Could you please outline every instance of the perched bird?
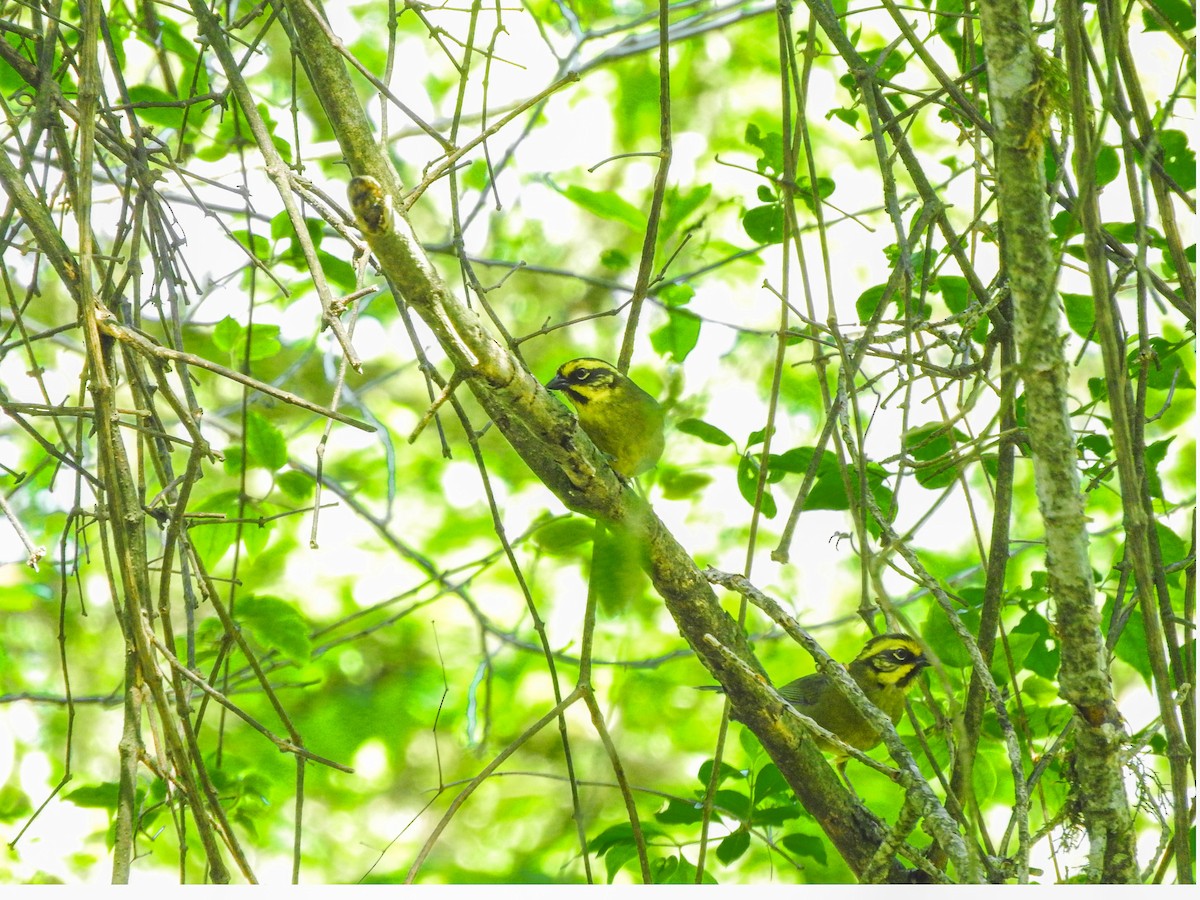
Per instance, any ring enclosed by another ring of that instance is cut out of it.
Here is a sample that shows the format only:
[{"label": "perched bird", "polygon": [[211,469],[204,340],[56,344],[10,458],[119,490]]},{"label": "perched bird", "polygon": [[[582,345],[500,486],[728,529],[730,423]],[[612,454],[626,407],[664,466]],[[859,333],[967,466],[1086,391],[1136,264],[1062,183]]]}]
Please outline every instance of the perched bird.
[{"label": "perched bird", "polygon": [[[847,667],[849,673],[869,700],[895,723],[903,716],[906,695],[922,669],[930,665],[919,644],[911,637],[896,632],[873,637]],[[865,751],[879,744],[882,737],[852,705],[826,674],[814,673],[789,682],[778,689],[781,696],[798,710],[851,746]],[[837,748],[818,738],[817,743],[822,750],[838,753]]]},{"label": "perched bird", "polygon": [[[871,638],[846,669],[869,700],[893,721],[898,722],[904,711],[905,697],[921,670],[930,665],[919,644],[912,637],[897,633],[888,633]],[[829,676],[819,672],[788,682],[778,689],[779,694],[796,709],[852,747],[866,752],[881,742],[882,737],[842,693]],[[838,748],[819,737],[814,737],[819,748],[835,755],[837,767],[844,780],[847,758]],[[721,690],[718,686],[704,689]]]},{"label": "perched bird", "polygon": [[613,469],[621,476],[627,479],[652,469],[662,454],[664,443],[664,414],[657,401],[609,363],[595,358],[577,358],[563,364],[545,387],[562,392],[575,410],[581,427],[597,447],[609,457]]}]

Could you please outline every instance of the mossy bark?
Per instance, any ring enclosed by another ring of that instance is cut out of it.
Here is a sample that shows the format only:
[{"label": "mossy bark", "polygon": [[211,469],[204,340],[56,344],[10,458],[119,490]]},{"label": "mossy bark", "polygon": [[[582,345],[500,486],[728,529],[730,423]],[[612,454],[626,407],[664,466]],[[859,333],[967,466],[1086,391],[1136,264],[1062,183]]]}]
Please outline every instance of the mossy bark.
[{"label": "mossy bark", "polygon": [[1138,881],[1132,820],[1124,786],[1122,750],[1127,736],[1113,696],[1088,552],[1087,520],[1079,479],[1075,437],[1068,410],[1068,370],[1056,288],[1058,263],[1052,252],[1050,218],[1044,170],[1043,132],[1049,117],[1049,99],[1024,0],[982,0],[980,9],[994,126],[996,181],[1002,239],[1001,251],[1015,312],[1015,328],[1038,501],[1045,529],[1048,587],[1054,604],[1062,657],[1059,679],[1060,694],[1076,711],[1075,779],[1084,822],[1091,842],[1089,880],[1126,883]]}]

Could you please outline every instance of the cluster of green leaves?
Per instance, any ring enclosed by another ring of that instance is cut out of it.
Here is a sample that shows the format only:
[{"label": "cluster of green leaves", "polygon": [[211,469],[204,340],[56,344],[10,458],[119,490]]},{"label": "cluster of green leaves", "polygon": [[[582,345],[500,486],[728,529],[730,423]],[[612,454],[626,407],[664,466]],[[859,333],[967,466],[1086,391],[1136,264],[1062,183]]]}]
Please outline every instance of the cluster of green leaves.
[{"label": "cluster of green leaves", "polygon": [[[758,489],[763,464],[761,453],[754,453],[754,448],[765,441],[765,430],[755,430],[748,436],[744,450],[739,448],[735,440],[719,428],[700,419],[684,419],[677,422],[677,429],[710,445],[733,448],[737,462],[737,486],[743,498],[752,506],[758,501],[763,514],[770,520],[776,516],[779,507],[768,485],[781,483],[788,475],[807,476],[811,470],[814,480],[805,502],[805,510],[849,510],[850,502],[841,470],[833,453],[827,449],[818,456],[815,447],[805,446],[768,454],[766,484],[759,501]],[[893,494],[886,484],[889,474],[884,467],[872,463],[867,466],[866,484],[885,515],[894,512]],[[676,489],[667,495],[677,497],[680,492]]]},{"label": "cluster of green leaves", "polygon": [[[805,875],[812,881],[827,880],[833,873],[844,874],[834,859],[833,867],[817,826],[797,800],[775,765],[767,758],[749,730],[737,727],[740,749],[750,761],[750,768],[738,769],[722,761],[708,819],[712,834],[726,833],[713,843],[712,852],[722,868],[729,869],[754,849],[796,869],[811,869]],[[698,768],[691,797],[669,797],[653,815],[653,821],[640,824],[642,838],[649,849],[649,859],[655,883],[695,883],[697,873],[695,859],[689,859],[689,848],[699,840],[705,818],[704,802],[713,781],[714,760],[708,759]],[[603,859],[610,884],[622,868],[637,867],[638,839],[628,821],[608,827],[589,840],[589,851]],[[706,869],[703,883],[716,883],[721,879]]]}]

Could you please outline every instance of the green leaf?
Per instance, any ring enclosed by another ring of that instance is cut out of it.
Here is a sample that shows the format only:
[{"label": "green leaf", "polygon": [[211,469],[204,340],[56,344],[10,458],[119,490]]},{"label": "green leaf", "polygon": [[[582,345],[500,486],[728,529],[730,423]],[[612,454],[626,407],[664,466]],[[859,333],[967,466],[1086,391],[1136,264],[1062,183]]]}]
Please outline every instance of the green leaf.
[{"label": "green leaf", "polygon": [[816,182],[815,193],[811,180],[806,177],[801,177],[798,183],[795,195],[810,211],[815,211],[816,203],[814,199],[814,192],[817,200],[822,200],[830,196],[836,189],[836,184],[832,179],[825,177],[819,177]]},{"label": "green leaf", "polygon": [[797,856],[812,859],[823,866],[827,864],[827,851],[824,841],[815,836],[800,833],[783,836],[781,843],[787,850]]},{"label": "green leaf", "polygon": [[1047,184],[1055,184],[1058,174],[1058,161],[1056,157],[1052,146],[1048,145],[1044,148],[1043,157],[1043,169],[1045,180]]},{"label": "green leaf", "polygon": [[[760,467],[756,458],[747,453],[742,456],[737,471],[737,482],[739,490],[745,500],[753,507],[755,501]],[[777,512],[777,506],[769,491],[764,487],[761,500],[761,512],[768,519],[774,518]]]},{"label": "green leaf", "polygon": [[803,807],[796,802],[783,805],[756,809],[754,813],[754,823],[758,826],[778,826],[798,818],[804,818],[807,814]]},{"label": "green leaf", "polygon": [[1106,436],[1099,434],[1086,434],[1080,437],[1078,443],[1081,450],[1089,452],[1101,461],[1105,461],[1112,451],[1112,443]]},{"label": "green leaf", "polygon": [[[314,248],[320,248],[325,235],[325,223],[323,219],[312,217],[305,217],[303,221],[310,241]],[[292,246],[289,250],[289,255],[299,257],[303,266],[303,250],[293,232]]]},{"label": "green leaf", "polygon": [[[1152,671],[1148,652],[1144,621],[1140,610],[1135,606],[1128,614],[1114,651],[1115,657],[1130,666],[1142,676],[1147,687],[1152,686]],[[1113,625],[1114,601],[1112,597],[1107,597],[1102,610],[1102,621],[1106,624],[1106,634]]]},{"label": "green leaf", "polygon": [[[745,753],[752,761],[763,755],[764,751],[761,744],[755,734],[746,727],[737,728],[737,732],[739,744]],[[748,777],[748,772],[742,772],[741,777]]]},{"label": "green leaf", "polygon": [[1029,610],[1012,630],[1012,635],[1030,635],[1033,639],[1022,656],[1014,656],[1014,662],[1018,669],[1023,668],[1051,681],[1056,677],[1060,661],[1060,651],[1050,632],[1050,627],[1044,616],[1035,610]]},{"label": "green leaf", "polygon": [[1002,767],[1006,778],[1008,774],[1007,761],[998,759],[996,753],[990,751],[982,743],[973,767],[973,782],[976,796],[983,797],[994,796],[1000,782],[1000,776],[997,770]]},{"label": "green leaf", "polygon": [[591,853],[601,855],[605,853],[611,848],[619,844],[633,841],[632,826],[627,822],[621,822],[605,829],[599,834],[588,842],[588,848]]},{"label": "green leaf", "polygon": [[282,348],[279,338],[280,326],[271,324],[253,324],[248,336],[249,346],[249,361],[258,361],[275,357],[281,352]]},{"label": "green leaf", "polygon": [[533,541],[538,548],[553,556],[573,555],[577,548],[592,541],[595,535],[596,527],[592,520],[580,517],[558,518],[539,526],[532,534]]},{"label": "green leaf", "polygon": [[697,438],[704,442],[718,446],[729,446],[735,443],[733,439],[721,429],[697,418],[688,418],[678,422],[675,428],[679,431]]},{"label": "green leaf", "polygon": [[674,235],[686,221],[710,196],[712,189],[711,183],[697,186],[682,194],[674,187],[670,189],[665,197],[659,232],[660,239]]},{"label": "green leaf", "polygon": [[1162,337],[1151,337],[1149,342],[1154,358],[1146,373],[1146,384],[1155,390],[1195,390],[1195,385],[1180,357],[1180,349],[1192,347],[1192,340],[1185,338],[1181,341],[1171,342]]},{"label": "green leaf", "polygon": [[692,824],[700,822],[703,816],[703,812],[700,803],[686,801],[675,798],[669,800],[664,807],[654,814],[656,821],[666,824]]},{"label": "green leaf", "polygon": [[[815,447],[808,446],[791,449],[782,454],[770,456],[770,466],[772,470],[795,474],[803,474],[807,472],[816,449]],[[824,450],[816,471],[818,477],[831,472],[836,472],[836,456],[830,451]]]},{"label": "green leaf", "polygon": [[249,359],[255,361],[275,357],[281,352],[282,348],[279,339],[280,327],[277,325],[255,324],[249,332],[239,323],[228,315],[214,328],[213,341],[218,348],[228,352],[232,361],[239,364],[245,359],[247,336],[251,339]]},{"label": "green leaf", "polygon": [[303,501],[312,497],[315,491],[315,485],[312,476],[295,470],[279,473],[275,479],[275,485],[291,499]]},{"label": "green leaf", "polygon": [[1090,336],[1095,320],[1095,307],[1091,296],[1087,295],[1064,292],[1061,295],[1068,324],[1072,331],[1081,337],[1086,338]]},{"label": "green leaf", "polygon": [[13,822],[26,817],[34,808],[28,795],[16,784],[11,781],[0,786],[0,822]]},{"label": "green leaf", "polygon": [[636,231],[644,231],[647,220],[643,212],[614,192],[608,191],[596,191],[577,185],[572,185],[559,191],[562,195],[587,211],[600,218],[624,224]]},{"label": "green leaf", "polygon": [[1160,17],[1180,32],[1188,32],[1196,27],[1195,5],[1183,0],[1147,0],[1147,8],[1142,8],[1142,20],[1145,31],[1162,31],[1167,30]]},{"label": "green leaf", "polygon": [[678,871],[679,867],[679,858],[672,855],[667,857],[653,860],[651,864],[651,877],[654,884],[681,883]]},{"label": "green leaf", "polygon": [[287,463],[287,444],[282,432],[270,423],[267,419],[257,412],[249,411],[247,415],[245,439],[245,445],[250,462],[275,472]]},{"label": "green leaf", "polygon": [[662,357],[669,357],[678,363],[683,362],[697,343],[701,325],[701,319],[690,311],[670,308],[666,310],[668,318],[667,323],[651,333],[650,338],[653,349]]},{"label": "green leaf", "polygon": [[784,225],[783,206],[778,202],[748,209],[742,216],[742,225],[747,235],[755,242],[761,244],[776,244],[782,242]]},{"label": "green leaf", "polygon": [[[764,429],[757,429],[751,432],[747,439],[746,447],[750,448],[764,442],[768,430]],[[775,429],[771,428],[771,433],[775,434]]]},{"label": "green leaf", "polygon": [[602,252],[600,258],[600,262],[603,267],[611,271],[618,271],[627,268],[630,264],[630,259],[628,255],[617,249],[610,248]]},{"label": "green leaf", "polygon": [[857,129],[860,116],[859,110],[854,108],[833,108],[826,113],[826,119],[835,117],[845,124],[853,128]]},{"label": "green leaf", "polygon": [[[921,249],[910,252],[907,264],[910,270],[916,273],[924,272],[926,253],[925,249]],[[883,252],[890,265],[895,266],[902,262],[902,250],[899,244],[893,243],[883,248]]]},{"label": "green leaf", "polygon": [[905,55],[893,47],[880,45],[872,48],[864,48],[862,53],[876,69],[878,78],[882,80],[892,80],[906,68],[906,62]]},{"label": "green leaf", "polygon": [[297,608],[277,597],[253,595],[239,599],[236,608],[236,618],[254,637],[261,645],[275,650],[292,662],[299,664],[307,662],[311,654],[311,643],[308,624]]},{"label": "green leaf", "polygon": [[[966,436],[954,428],[949,434],[944,424],[935,422],[912,429],[902,437],[902,446],[914,460],[933,464],[916,468],[915,473],[918,483],[929,489],[940,489],[953,483],[958,474],[961,464],[951,459],[942,460],[954,452],[955,443],[965,440]],[[950,433],[956,440],[954,444],[950,439]]]},{"label": "green leaf", "polygon": [[1139,239],[1139,229],[1144,227],[1147,240],[1151,246],[1160,247],[1164,246],[1165,242],[1160,233],[1155,229],[1136,222],[1105,222],[1101,227],[1114,238],[1124,243],[1131,244],[1137,243]]},{"label": "green leaf", "polygon": [[295,233],[291,225],[290,215],[287,210],[282,210],[270,219],[270,230],[271,240],[278,241]]},{"label": "green leaf", "polygon": [[[886,485],[886,475],[880,476],[869,470],[867,480],[869,490],[886,522],[894,521],[898,513],[898,506],[895,499],[895,493]],[[881,528],[873,516],[868,519],[866,524],[869,532],[877,538],[881,533]]]},{"label": "green leaf", "polygon": [[761,173],[769,173],[782,174],[784,170],[783,155],[783,141],[780,133],[774,132],[763,134],[756,124],[751,123],[746,127],[745,138],[748,144],[761,150],[759,158],[756,163],[757,170]]},{"label": "green leaf", "polygon": [[[1196,161],[1194,152],[1188,147],[1188,137],[1185,132],[1177,130],[1163,130],[1158,137],[1163,154],[1162,162],[1165,171],[1184,191],[1189,192],[1196,188]],[[1174,0],[1175,3],[1183,0]]]},{"label": "green leaf", "polygon": [[1038,706],[1054,705],[1058,698],[1058,687],[1053,681],[1043,678],[1035,673],[1023,679],[1021,683],[1021,692],[1023,701],[1027,706],[1031,701]]},{"label": "green leaf", "polygon": [[[746,778],[746,773],[722,761],[717,784],[720,784],[729,779],[742,780]],[[708,758],[699,768],[696,777],[701,786],[707,789],[711,779],[713,760]]]},{"label": "green leaf", "polygon": [[225,473],[231,476],[238,476],[242,471],[244,463],[244,458],[243,447],[240,445],[232,445],[223,451],[224,458],[223,463],[223,469]]},{"label": "green leaf", "polygon": [[[256,105],[257,111],[270,137],[272,143],[286,162],[290,163],[294,158],[292,147],[284,138],[276,133],[278,125],[272,114],[272,108],[264,102]],[[249,129],[244,123],[239,122],[239,133],[249,137]],[[226,120],[235,118],[229,115]],[[247,143],[254,142],[248,138]]]},{"label": "green leaf", "polygon": [[[805,502],[805,510],[845,510],[849,508],[849,502],[843,480],[834,456],[827,450],[818,469],[818,476]],[[884,516],[890,521],[895,516],[894,493],[885,485],[889,475],[882,467],[872,464],[868,467],[867,478],[867,486]],[[878,527],[872,517],[867,526],[874,532]]]},{"label": "green leaf", "polygon": [[265,548],[273,530],[277,527],[276,522],[265,518],[270,513],[278,509],[268,509],[265,504],[255,502],[247,506],[247,514],[251,515],[256,514],[261,518],[257,524],[245,524],[240,533],[241,541],[251,558],[257,557]]},{"label": "green leaf", "polygon": [[[1171,342],[1161,337],[1152,337],[1147,341],[1148,353],[1145,363],[1147,386],[1157,390],[1181,389],[1194,390],[1195,387],[1184,364],[1180,361],[1179,352],[1182,347],[1190,345],[1190,341]],[[1141,378],[1142,359],[1136,346],[1131,348],[1128,354],[1128,363],[1131,378]]]},{"label": "green leaf", "polygon": [[[1144,455],[1146,471],[1147,488],[1151,496],[1165,500],[1162,482],[1157,469],[1165,457],[1167,450],[1174,439],[1173,435],[1172,437],[1152,443],[1145,448]],[[1164,563],[1168,561],[1164,559]]]},{"label": "green leaf", "polygon": [[334,287],[349,293],[353,291],[357,285],[356,275],[353,266],[341,256],[322,250],[318,250],[317,258],[328,282]]},{"label": "green leaf", "polygon": [[[933,282],[933,292],[940,293],[947,308],[954,314],[960,314],[968,308],[972,295],[969,283],[966,279],[960,276],[948,275],[938,275]],[[972,333],[972,339],[977,343],[982,344],[986,342],[990,323],[986,316],[982,316],[978,321]],[[917,270],[916,262],[914,259],[914,269]]]},{"label": "green leaf", "polygon": [[0,89],[6,96],[10,96],[28,87],[24,79],[18,74],[17,69],[10,65],[0,66]]},{"label": "green leaf", "polygon": [[217,348],[226,352],[232,352],[234,348],[240,345],[245,332],[244,328],[231,316],[227,316],[214,327],[212,338]]},{"label": "green leaf", "polygon": [[665,500],[679,500],[693,497],[713,481],[712,476],[701,472],[688,472],[660,465],[658,469],[657,484]]},{"label": "green leaf", "polygon": [[1116,151],[1112,146],[1104,145],[1100,149],[1097,155],[1095,166],[1096,186],[1101,187],[1113,181],[1118,176],[1120,169],[1120,160]]},{"label": "green leaf", "polygon": [[971,295],[969,284],[966,278],[960,276],[940,275],[935,278],[934,285],[936,290],[940,292],[947,307],[951,312],[956,314],[961,313],[967,308]]},{"label": "green leaf", "polygon": [[462,186],[469,190],[482,191],[487,187],[490,179],[487,162],[482,159],[475,159],[460,176]]},{"label": "green leaf", "polygon": [[[632,826],[627,822],[623,822],[606,829],[589,842],[589,850],[594,854],[605,858],[606,872],[610,884],[617,872],[628,862],[636,857],[637,853],[636,843],[633,837]],[[649,823],[642,822],[643,835],[647,838],[657,834],[661,834],[661,830]]]},{"label": "green leaf", "polygon": [[749,796],[739,791],[725,789],[714,792],[714,805],[740,821],[745,821],[749,819],[751,810],[751,802]]},{"label": "green leaf", "polygon": [[735,861],[743,855],[749,847],[750,841],[750,833],[745,830],[739,830],[724,838],[719,844],[716,850],[717,859],[723,864],[727,865]]},{"label": "green leaf", "polygon": [[1064,210],[1055,215],[1051,221],[1052,232],[1061,240],[1080,234],[1082,230],[1078,215],[1071,211]]},{"label": "green leaf", "polygon": [[128,93],[132,104],[154,104],[138,109],[136,113],[141,124],[151,124],[164,129],[182,130],[184,109],[179,99],[154,86],[144,84],[131,86]]},{"label": "green leaf", "polygon": [[855,305],[860,323],[866,324],[874,317],[887,290],[887,285],[876,285],[865,290],[857,299]]},{"label": "green leaf", "polygon": [[[210,569],[218,563],[232,546],[238,535],[238,526],[215,519],[197,519],[189,530],[189,538],[194,548]],[[236,515],[238,510],[239,493],[234,490],[215,493],[192,508],[191,512],[208,512],[231,516]]]},{"label": "green leaf", "polygon": [[[921,635],[929,645],[933,648],[944,665],[953,668],[969,668],[972,664],[972,659],[962,644],[945,611],[939,606],[931,606],[921,628]],[[956,614],[969,633],[978,633],[978,613],[973,610],[964,610]]]},{"label": "green leaf", "polygon": [[[672,855],[666,858],[652,861],[651,866],[652,879],[655,884],[678,884],[691,886],[696,882],[697,871],[695,865],[684,858]],[[709,871],[705,871],[702,882],[706,884],[715,884],[716,882]]]},{"label": "green leaf", "polygon": [[265,236],[257,233],[252,233],[244,229],[231,231],[231,236],[240,244],[249,251],[251,255],[264,262],[269,262],[271,258],[271,251],[270,244]]},{"label": "green leaf", "polygon": [[[198,47],[190,34],[184,35],[181,25],[165,18],[159,18],[156,23],[159,30],[158,42],[164,50],[188,66],[195,64],[200,60]],[[208,91],[207,73],[204,65],[200,65],[197,72],[192,73],[198,80],[191,86],[198,96]],[[139,38],[145,40],[148,35],[139,25],[137,32]]]},{"label": "green leaf", "polygon": [[79,807],[116,810],[118,803],[120,788],[119,784],[115,782],[106,782],[98,784],[82,786],[66,794],[64,799]]},{"label": "green leaf", "polygon": [[609,884],[613,883],[616,875],[626,864],[636,858],[638,854],[636,843],[632,840],[614,845],[604,855],[607,879]]},{"label": "green leaf", "polygon": [[808,495],[804,506],[805,510],[829,510],[836,511],[849,509],[849,501],[842,478],[835,470],[824,475],[819,475]]},{"label": "green leaf", "polygon": [[[779,794],[787,796],[790,792],[790,787],[774,763],[770,761],[760,770],[754,780],[753,801],[756,807],[763,800]],[[755,813],[757,821],[761,810]]]},{"label": "green leaf", "polygon": [[1155,529],[1159,544],[1161,558],[1165,567],[1182,562],[1188,557],[1187,546],[1182,538],[1161,522],[1155,522]]},{"label": "green leaf", "polygon": [[676,307],[683,306],[690,302],[695,296],[695,290],[688,284],[683,283],[679,284],[667,284],[656,294],[666,307]]},{"label": "green leaf", "polygon": [[197,152],[197,156],[206,162],[215,162],[240,149],[253,146],[254,140],[245,118],[238,107],[234,107],[218,120],[216,135],[212,140]]}]

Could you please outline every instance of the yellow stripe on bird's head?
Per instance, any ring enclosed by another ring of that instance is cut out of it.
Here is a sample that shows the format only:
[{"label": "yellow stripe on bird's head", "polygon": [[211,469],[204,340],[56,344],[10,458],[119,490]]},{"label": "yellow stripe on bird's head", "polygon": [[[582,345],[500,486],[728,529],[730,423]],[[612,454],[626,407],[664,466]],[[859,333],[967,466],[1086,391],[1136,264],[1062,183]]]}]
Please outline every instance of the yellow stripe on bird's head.
[{"label": "yellow stripe on bird's head", "polygon": [[625,378],[614,366],[603,360],[585,357],[571,360],[561,365],[557,371],[555,377],[545,385],[548,389],[562,391],[569,401],[577,407],[584,405],[600,397],[602,393],[608,391]]},{"label": "yellow stripe on bird's head", "polygon": [[919,643],[909,636],[898,633],[890,633],[873,637],[856,657],[855,662],[867,666],[881,685],[895,685],[906,690],[924,667],[930,665]]}]

